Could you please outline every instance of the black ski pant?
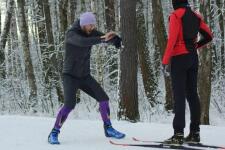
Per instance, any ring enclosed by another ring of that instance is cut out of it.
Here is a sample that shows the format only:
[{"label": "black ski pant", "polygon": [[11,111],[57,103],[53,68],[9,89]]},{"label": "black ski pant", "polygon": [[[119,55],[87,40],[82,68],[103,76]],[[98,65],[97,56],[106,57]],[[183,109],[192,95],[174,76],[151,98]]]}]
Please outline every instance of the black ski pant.
[{"label": "black ski pant", "polygon": [[174,100],[174,108],[175,116],[173,121],[173,125],[174,131],[176,134],[177,132],[182,133],[184,132],[185,124],[185,108],[186,98],[189,105],[190,111],[191,120],[190,129],[191,132],[195,132],[200,131],[200,103],[197,91],[197,87],[198,65],[198,57],[197,53],[190,53],[188,54],[180,55],[172,57],[171,62],[171,72],[172,84]]},{"label": "black ski pant", "polygon": [[109,99],[108,95],[105,92],[98,82],[90,75],[87,76],[82,78],[77,78],[67,74],[63,74],[63,79],[64,97],[64,105],[68,107],[69,108],[74,109],[74,108],[76,104],[76,94],[78,89],[80,89],[95,99],[99,102],[104,101],[108,101]]}]

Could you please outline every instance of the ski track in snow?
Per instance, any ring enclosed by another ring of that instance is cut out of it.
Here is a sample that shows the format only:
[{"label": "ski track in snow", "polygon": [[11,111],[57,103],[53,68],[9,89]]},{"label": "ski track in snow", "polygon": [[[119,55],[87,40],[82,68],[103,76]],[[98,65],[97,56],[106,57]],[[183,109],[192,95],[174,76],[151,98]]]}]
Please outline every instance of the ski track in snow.
[{"label": "ski track in snow", "polygon": [[[138,142],[132,141],[132,137],[137,137],[144,140],[161,141],[166,139],[170,137],[173,132],[171,124],[147,123],[131,123],[123,121],[113,121],[113,127],[117,129],[122,132],[126,133],[126,138],[121,140],[115,140],[110,138],[105,138],[103,130],[102,123],[100,120],[93,121],[87,120],[77,120],[69,118],[64,125],[59,136],[59,139],[62,145],[51,145],[47,143],[47,138],[50,131],[51,130],[55,120],[55,118],[38,117],[18,116],[12,116],[7,115],[3,116],[0,116],[0,150],[147,150],[151,148],[135,147],[124,147],[112,145],[109,142],[109,140],[113,140],[119,142],[128,143],[132,143],[136,144]],[[201,126],[201,142],[206,144],[211,145],[225,146],[225,126]],[[188,134],[188,129],[186,129],[184,134]]]}]

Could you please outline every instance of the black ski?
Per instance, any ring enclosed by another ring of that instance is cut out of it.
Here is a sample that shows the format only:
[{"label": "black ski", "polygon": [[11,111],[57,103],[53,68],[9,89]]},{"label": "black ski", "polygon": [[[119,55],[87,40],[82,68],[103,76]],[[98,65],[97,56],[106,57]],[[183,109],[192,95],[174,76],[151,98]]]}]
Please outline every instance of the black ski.
[{"label": "black ski", "polygon": [[[186,145],[194,147],[198,147],[207,148],[216,149],[225,150],[225,147],[220,146],[208,145],[201,143],[184,143],[184,145]],[[148,143],[164,143],[160,141],[153,141],[141,140],[134,137],[133,136],[132,140],[137,142]]]},{"label": "black ski", "polygon": [[207,148],[216,149],[225,150],[225,147],[216,146],[212,145],[207,145],[200,143],[188,143],[186,144],[190,146],[201,147]]},{"label": "black ski", "polygon": [[187,146],[179,145],[180,146],[174,145],[165,145],[160,143],[144,144],[139,144],[123,143],[118,143],[111,140],[109,142],[113,145],[127,147],[131,146],[134,147],[140,147],[151,148],[166,149],[171,149],[186,150],[205,150],[200,148],[195,148],[191,146]]}]

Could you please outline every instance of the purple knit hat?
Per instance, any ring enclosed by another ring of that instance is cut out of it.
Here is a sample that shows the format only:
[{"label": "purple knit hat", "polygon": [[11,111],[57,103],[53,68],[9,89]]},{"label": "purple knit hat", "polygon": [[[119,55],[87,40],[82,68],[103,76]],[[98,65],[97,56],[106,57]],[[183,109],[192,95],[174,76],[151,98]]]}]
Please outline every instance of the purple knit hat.
[{"label": "purple knit hat", "polygon": [[80,16],[80,26],[89,25],[90,24],[94,24],[95,26],[96,22],[96,18],[95,15],[91,12],[84,12],[86,13],[82,13]]}]

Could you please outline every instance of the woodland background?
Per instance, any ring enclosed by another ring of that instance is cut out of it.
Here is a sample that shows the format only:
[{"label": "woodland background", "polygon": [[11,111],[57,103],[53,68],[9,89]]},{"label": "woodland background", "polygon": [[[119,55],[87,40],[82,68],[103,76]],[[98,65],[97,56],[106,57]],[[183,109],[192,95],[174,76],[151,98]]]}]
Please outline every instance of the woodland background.
[{"label": "woodland background", "polygon": [[[172,114],[173,104],[170,79],[169,77],[164,77],[161,71],[161,59],[165,49],[167,39],[168,17],[172,9],[171,0],[0,0],[0,114],[7,114],[44,115],[50,116],[54,116],[63,102],[62,75],[62,69],[64,50],[64,37],[66,32],[83,11],[93,11],[97,17],[97,29],[103,32],[115,31],[123,38],[123,48],[119,49],[103,44],[92,47],[91,68],[92,74],[103,87],[109,95],[112,115],[113,118],[134,122],[141,121],[152,121],[156,118],[161,119],[165,119]],[[193,9],[199,12],[212,29],[214,38],[212,43],[199,51],[200,64],[199,75],[199,91],[202,112],[201,119],[202,124],[210,124],[210,112],[225,119],[225,103],[224,99],[225,95],[225,14],[225,4],[224,0],[188,0]],[[75,117],[94,117],[98,112],[98,105],[96,101],[86,95],[82,92],[78,92],[77,106],[75,109]]]}]

